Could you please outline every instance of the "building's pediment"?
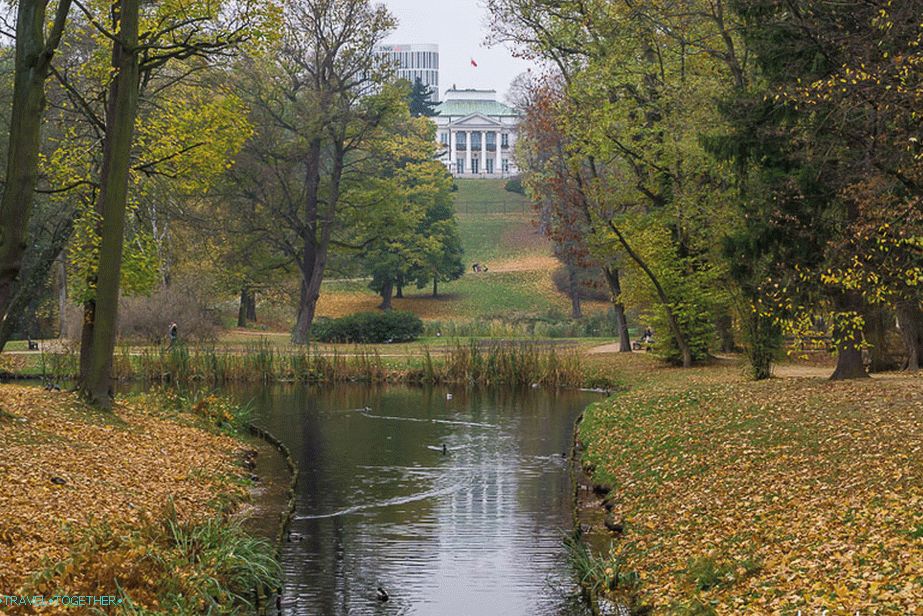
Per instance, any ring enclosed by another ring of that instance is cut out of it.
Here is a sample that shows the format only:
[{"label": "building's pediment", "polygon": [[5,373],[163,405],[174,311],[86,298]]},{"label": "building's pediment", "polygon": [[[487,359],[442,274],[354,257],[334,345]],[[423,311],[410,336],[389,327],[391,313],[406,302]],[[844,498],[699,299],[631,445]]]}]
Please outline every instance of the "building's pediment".
[{"label": "building's pediment", "polygon": [[451,128],[466,128],[495,127],[499,128],[503,126],[502,123],[489,117],[479,113],[474,113],[449,123]]}]

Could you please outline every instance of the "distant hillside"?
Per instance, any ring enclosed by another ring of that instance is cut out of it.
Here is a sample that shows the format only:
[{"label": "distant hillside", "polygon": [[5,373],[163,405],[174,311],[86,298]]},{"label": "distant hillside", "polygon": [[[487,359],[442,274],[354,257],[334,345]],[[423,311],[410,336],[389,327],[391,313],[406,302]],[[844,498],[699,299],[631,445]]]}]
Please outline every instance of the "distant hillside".
[{"label": "distant hillside", "polygon": [[[540,315],[554,309],[566,315],[570,309],[569,300],[554,288],[550,275],[560,264],[553,256],[550,242],[536,231],[531,204],[524,196],[506,191],[504,180],[457,180],[458,191],[454,193],[460,233],[465,251],[466,274],[462,279],[440,285],[438,298],[432,298],[429,289],[406,288],[404,299],[394,299],[394,308],[413,311],[425,319],[462,320],[519,314]],[[366,280],[325,282],[318,305],[319,316],[337,316],[376,308],[380,300],[367,286]],[[585,311],[606,310],[606,304],[586,302]],[[475,262],[488,266],[488,272],[474,273],[471,268]]]}]

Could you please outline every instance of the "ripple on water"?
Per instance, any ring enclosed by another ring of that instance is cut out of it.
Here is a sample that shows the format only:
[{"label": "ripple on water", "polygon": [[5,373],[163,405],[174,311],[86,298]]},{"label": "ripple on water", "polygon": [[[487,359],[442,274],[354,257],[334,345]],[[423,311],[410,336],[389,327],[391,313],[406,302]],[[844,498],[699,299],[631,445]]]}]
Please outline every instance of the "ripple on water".
[{"label": "ripple on water", "polygon": [[[549,616],[585,614],[571,596],[576,590],[565,561],[562,537],[572,524],[567,468],[559,452],[569,449],[574,417],[594,397],[576,392],[558,394],[541,391],[457,391],[449,410],[443,392],[399,387],[380,389],[348,386],[329,390],[272,389],[258,397],[262,421],[289,446],[302,469],[292,530],[304,536],[303,541],[285,544],[283,555],[285,590],[283,604],[285,614],[394,614],[472,616]],[[391,599],[383,605],[374,598],[377,586],[387,589]]]}]

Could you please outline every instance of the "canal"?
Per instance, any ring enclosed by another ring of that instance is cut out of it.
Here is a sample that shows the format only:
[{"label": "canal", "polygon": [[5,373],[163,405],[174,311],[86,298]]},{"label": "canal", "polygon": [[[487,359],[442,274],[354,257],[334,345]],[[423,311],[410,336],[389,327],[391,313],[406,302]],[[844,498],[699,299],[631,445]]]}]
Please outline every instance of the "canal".
[{"label": "canal", "polygon": [[[285,543],[282,555],[285,579],[282,607],[285,614],[330,615],[394,614],[454,616],[585,615],[561,540],[572,527],[572,494],[565,454],[570,451],[574,419],[595,396],[575,391],[347,386],[328,388],[277,386],[260,390],[253,398],[258,423],[273,432],[289,447],[301,470],[290,540]],[[379,587],[389,595],[385,603],[378,596]]]}]

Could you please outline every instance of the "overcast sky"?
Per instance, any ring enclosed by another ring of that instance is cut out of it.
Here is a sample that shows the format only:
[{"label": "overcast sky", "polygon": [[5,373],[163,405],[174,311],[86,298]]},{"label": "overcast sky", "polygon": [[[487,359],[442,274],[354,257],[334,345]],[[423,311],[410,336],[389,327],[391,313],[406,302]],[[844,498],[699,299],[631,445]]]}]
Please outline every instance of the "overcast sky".
[{"label": "overcast sky", "polygon": [[[487,12],[478,0],[381,0],[400,23],[394,33],[387,38],[386,42],[411,44],[434,43],[439,45],[440,59],[440,100],[446,90],[454,84],[459,88],[473,88],[496,89],[500,100],[505,100],[510,83],[515,76],[529,68],[530,63],[514,57],[506,47],[498,46],[487,48],[483,44],[487,30]],[[470,62],[473,57],[479,66],[475,69]]]}]

